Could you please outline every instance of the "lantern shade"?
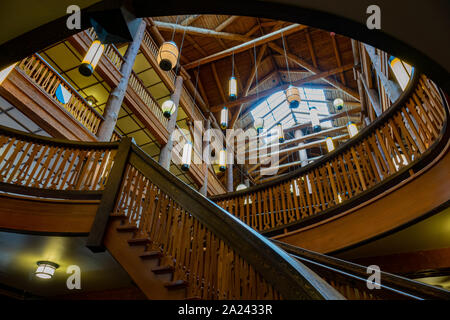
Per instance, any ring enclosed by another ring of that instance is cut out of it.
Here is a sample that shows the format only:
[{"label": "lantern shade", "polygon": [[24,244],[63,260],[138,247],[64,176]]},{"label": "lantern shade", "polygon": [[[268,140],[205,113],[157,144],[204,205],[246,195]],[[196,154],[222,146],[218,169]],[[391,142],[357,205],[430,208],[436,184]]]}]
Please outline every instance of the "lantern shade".
[{"label": "lantern shade", "polygon": [[312,123],[313,131],[316,132],[320,132],[321,130],[320,121],[319,121],[317,108],[314,106],[310,106],[312,107],[309,107],[311,123]]},{"label": "lantern shade", "polygon": [[166,100],[162,105],[162,109],[164,117],[169,118],[170,118],[173,113],[175,110],[175,103],[172,101],[174,100],[168,99],[170,100]]},{"label": "lantern shade", "polygon": [[228,125],[228,109],[225,107],[224,107],[221,112],[220,122],[220,126],[222,129],[226,129]]},{"label": "lantern shade", "polygon": [[280,143],[284,142],[285,138],[284,137],[284,133],[283,128],[281,123],[278,123],[277,125],[277,129],[278,139]]},{"label": "lantern shade", "polygon": [[351,121],[347,123],[347,127],[350,138],[354,137],[358,132],[358,129],[355,123],[351,122]]},{"label": "lantern shade", "polygon": [[17,63],[15,63],[11,65],[0,71],[0,86],[2,83],[7,77],[14,67],[15,67]]},{"label": "lantern shade", "polygon": [[300,95],[298,88],[291,85],[285,91],[287,101],[288,101],[290,108],[298,108],[301,100]]},{"label": "lantern shade", "polygon": [[178,48],[175,42],[171,41],[168,41],[163,43],[159,49],[157,57],[157,62],[161,69],[165,71],[169,71],[173,69],[176,65],[178,60],[179,53]]},{"label": "lantern shade", "polygon": [[402,90],[405,90],[410,79],[412,74],[412,67],[408,64],[401,60],[395,57],[391,56],[390,61],[390,65],[393,72]]},{"label": "lantern shade", "polygon": [[344,101],[340,98],[336,98],[333,102],[333,104],[337,111],[338,110],[342,110],[344,105]]},{"label": "lantern shade", "polygon": [[255,130],[256,130],[258,134],[263,130],[264,121],[263,118],[258,117],[254,119],[254,124]]},{"label": "lantern shade", "polygon": [[37,264],[38,266],[35,273],[36,277],[38,277],[44,279],[50,279],[54,275],[55,271],[59,266],[58,264],[48,261],[38,261]]},{"label": "lantern shade", "polygon": [[236,187],[236,191],[238,191],[246,189],[248,187],[244,184],[240,184]]},{"label": "lantern shade", "polygon": [[237,81],[235,77],[233,75],[229,80],[229,96],[230,100],[236,100],[237,98]]},{"label": "lantern shade", "polygon": [[183,171],[187,171],[189,168],[191,162],[192,152],[192,144],[191,142],[187,142],[183,147],[182,161],[182,165],[181,168]]},{"label": "lantern shade", "polygon": [[331,151],[335,150],[335,148],[334,143],[331,137],[327,137],[326,140],[326,144],[328,152],[333,152]]},{"label": "lantern shade", "polygon": [[95,40],[91,45],[82,62],[80,66],[79,67],[79,72],[84,76],[91,76],[102,55],[104,50],[104,46],[99,40]]},{"label": "lantern shade", "polygon": [[219,170],[222,172],[226,171],[226,150],[224,149],[219,152]]}]

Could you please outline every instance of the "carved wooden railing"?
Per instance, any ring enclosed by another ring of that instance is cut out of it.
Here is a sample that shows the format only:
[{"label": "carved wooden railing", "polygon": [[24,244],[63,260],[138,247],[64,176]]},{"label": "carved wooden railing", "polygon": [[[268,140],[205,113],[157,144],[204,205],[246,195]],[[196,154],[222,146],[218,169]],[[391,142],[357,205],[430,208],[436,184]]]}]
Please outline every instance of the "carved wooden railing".
[{"label": "carved wooden railing", "polygon": [[102,246],[102,237],[110,216],[122,215],[138,226],[136,236],[148,238],[152,249],[160,251],[165,261],[173,266],[175,276],[188,284],[189,296],[211,299],[304,299],[343,298],[338,293],[312,272],[304,267],[266,239],[185,184],[163,168],[135,145],[126,137],[119,143],[94,143],[72,142],[42,137],[0,127],[0,190],[4,192],[30,195],[41,198],[86,199],[101,199],[88,241],[88,247]]},{"label": "carved wooden railing", "polygon": [[[19,63],[16,68],[23,71],[29,78],[53,98],[54,101],[66,110],[85,127],[95,135],[103,118],[94,108],[92,108],[88,103],[71,85],[38,54],[35,54],[26,58]],[[67,103],[60,102],[56,97],[56,91],[59,85],[63,87],[71,93],[71,97]]]},{"label": "carved wooden railing", "polygon": [[[364,300],[411,299],[415,300],[432,299],[430,300],[441,299],[450,300],[450,291],[392,274],[386,272],[380,271],[380,276],[377,282],[378,287],[373,287],[369,289],[367,281],[368,277],[374,273],[367,273],[367,267],[322,254],[300,248],[281,242],[274,240],[277,245],[320,275],[325,280],[345,297],[350,300]],[[372,282],[372,285],[376,284]]]},{"label": "carved wooden railing", "polygon": [[53,197],[88,197],[92,194],[98,196],[98,192],[103,190],[114,162],[119,143],[93,143],[71,142],[48,138],[39,137],[0,127],[0,182],[3,191],[26,193],[37,196],[51,195]]},{"label": "carved wooden railing", "polygon": [[168,122],[168,119],[164,117],[161,107],[159,105],[150,93],[143,83],[133,71],[130,76],[129,85],[137,94],[154,115],[155,115],[162,125],[166,127]]},{"label": "carved wooden railing", "polygon": [[298,223],[304,221],[314,222],[324,218],[326,212],[330,213],[353,200],[375,189],[395,176],[404,173],[414,174],[412,167],[421,161],[421,157],[440,139],[441,133],[447,122],[447,111],[436,86],[426,76],[416,73],[409,88],[394,106],[393,106],[376,121],[362,131],[355,137],[321,159],[282,178],[241,191],[213,197],[213,201],[255,229],[269,235],[279,234],[297,228]]}]

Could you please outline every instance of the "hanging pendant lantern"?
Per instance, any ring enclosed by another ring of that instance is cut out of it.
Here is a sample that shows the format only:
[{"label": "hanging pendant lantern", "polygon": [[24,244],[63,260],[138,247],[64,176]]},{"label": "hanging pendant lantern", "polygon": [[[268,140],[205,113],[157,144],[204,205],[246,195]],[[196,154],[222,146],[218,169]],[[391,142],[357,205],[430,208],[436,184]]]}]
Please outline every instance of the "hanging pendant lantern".
[{"label": "hanging pendant lantern", "polygon": [[257,134],[260,134],[262,132],[263,128],[264,122],[263,118],[262,118],[259,117],[254,120],[254,125],[255,129],[257,132]]},{"label": "hanging pendant lantern", "polygon": [[228,110],[225,106],[221,111],[220,124],[221,129],[225,130],[227,128],[228,124]]},{"label": "hanging pendant lantern", "polygon": [[221,172],[225,172],[226,170],[226,149],[224,149],[219,152],[219,169]]},{"label": "hanging pendant lantern", "polygon": [[169,118],[170,118],[174,111],[175,111],[175,107],[176,107],[174,102],[172,101],[174,100],[168,99],[170,100],[166,100],[162,105],[162,109],[164,117]]},{"label": "hanging pendant lantern", "polygon": [[333,104],[337,111],[338,110],[342,110],[344,105],[344,101],[340,98],[336,98],[333,102]]},{"label": "hanging pendant lantern", "polygon": [[237,81],[235,77],[233,76],[231,76],[229,80],[229,96],[230,100],[236,100],[237,98]]},{"label": "hanging pendant lantern", "polygon": [[300,95],[298,88],[291,85],[285,91],[287,101],[288,101],[290,108],[295,109],[293,108],[298,108],[301,100]]},{"label": "hanging pendant lantern", "polygon": [[328,152],[331,152],[335,150],[334,142],[333,141],[331,137],[327,137],[326,140],[326,144]]},{"label": "hanging pendant lantern", "polygon": [[320,132],[321,130],[320,121],[319,121],[317,108],[314,106],[310,106],[309,109],[310,113],[310,117],[313,129],[313,132]]},{"label": "hanging pendant lantern", "polygon": [[278,140],[280,143],[284,142],[285,138],[284,137],[284,132],[282,126],[282,125],[283,124],[279,123],[278,122],[277,127]]},{"label": "hanging pendant lantern", "polygon": [[17,63],[15,63],[11,65],[0,71],[0,86],[2,83],[7,77],[14,67],[15,67]]},{"label": "hanging pendant lantern", "polygon": [[82,62],[80,66],[79,67],[79,71],[82,75],[87,77],[92,75],[96,66],[98,63],[104,51],[104,46],[99,40],[95,40],[91,45]]},{"label": "hanging pendant lantern", "polygon": [[165,71],[169,71],[173,69],[176,65],[178,60],[179,52],[178,48],[175,42],[171,41],[167,41],[163,43],[159,49],[157,57],[157,62],[161,69]]},{"label": "hanging pendant lantern", "polygon": [[391,56],[389,60],[390,65],[393,72],[397,81],[402,89],[403,90],[405,90],[412,75],[413,69],[410,65],[399,59],[395,57]]},{"label": "hanging pendant lantern", "polygon": [[350,121],[349,121],[347,125],[348,132],[350,137],[351,138],[358,134],[358,129],[355,123],[354,123]]},{"label": "hanging pendant lantern", "polygon": [[182,163],[181,169],[184,171],[188,171],[190,166],[192,155],[192,143],[190,142],[188,142],[183,146]]}]

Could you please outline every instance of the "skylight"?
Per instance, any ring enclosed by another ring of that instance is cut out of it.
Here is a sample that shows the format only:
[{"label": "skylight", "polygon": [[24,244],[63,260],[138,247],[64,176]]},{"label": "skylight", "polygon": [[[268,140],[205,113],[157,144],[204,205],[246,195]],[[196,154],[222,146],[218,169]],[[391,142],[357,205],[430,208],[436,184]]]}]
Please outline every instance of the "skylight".
[{"label": "skylight", "polygon": [[[301,102],[299,107],[295,109],[290,108],[285,95],[284,91],[280,91],[270,96],[259,104],[255,106],[251,112],[253,119],[260,118],[264,118],[264,131],[271,131],[279,121],[285,129],[295,125],[305,123],[310,121],[309,112],[309,106],[314,106],[318,109],[319,119],[321,119],[330,115],[326,99],[322,89],[299,88],[301,98]],[[332,125],[331,121],[321,122],[322,128],[330,128]]]}]

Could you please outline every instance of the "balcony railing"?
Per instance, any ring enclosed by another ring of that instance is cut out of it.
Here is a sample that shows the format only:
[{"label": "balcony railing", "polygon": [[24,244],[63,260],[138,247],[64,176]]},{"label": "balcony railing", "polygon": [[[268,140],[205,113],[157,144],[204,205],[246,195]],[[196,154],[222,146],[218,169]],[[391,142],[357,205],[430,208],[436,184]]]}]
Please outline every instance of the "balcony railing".
[{"label": "balcony railing", "polygon": [[[97,133],[100,124],[103,119],[101,115],[93,108],[88,103],[61,75],[38,54],[35,54],[22,60],[16,67],[21,70],[35,83],[52,97],[53,101],[62,107],[67,111],[94,135]],[[56,98],[56,90],[60,85],[72,95],[67,103],[63,103]]]},{"label": "balcony railing", "polygon": [[312,223],[325,217],[324,213],[338,212],[339,206],[344,205],[349,201],[360,198],[359,196],[373,190],[393,177],[401,174],[405,177],[413,173],[412,169],[441,137],[441,131],[445,126],[447,119],[445,105],[435,84],[424,76],[416,75],[409,88],[397,102],[377,120],[343,145],[319,160],[284,177],[241,191],[214,197],[216,203],[257,230],[272,235],[288,232],[297,228],[298,224],[306,220]]}]

